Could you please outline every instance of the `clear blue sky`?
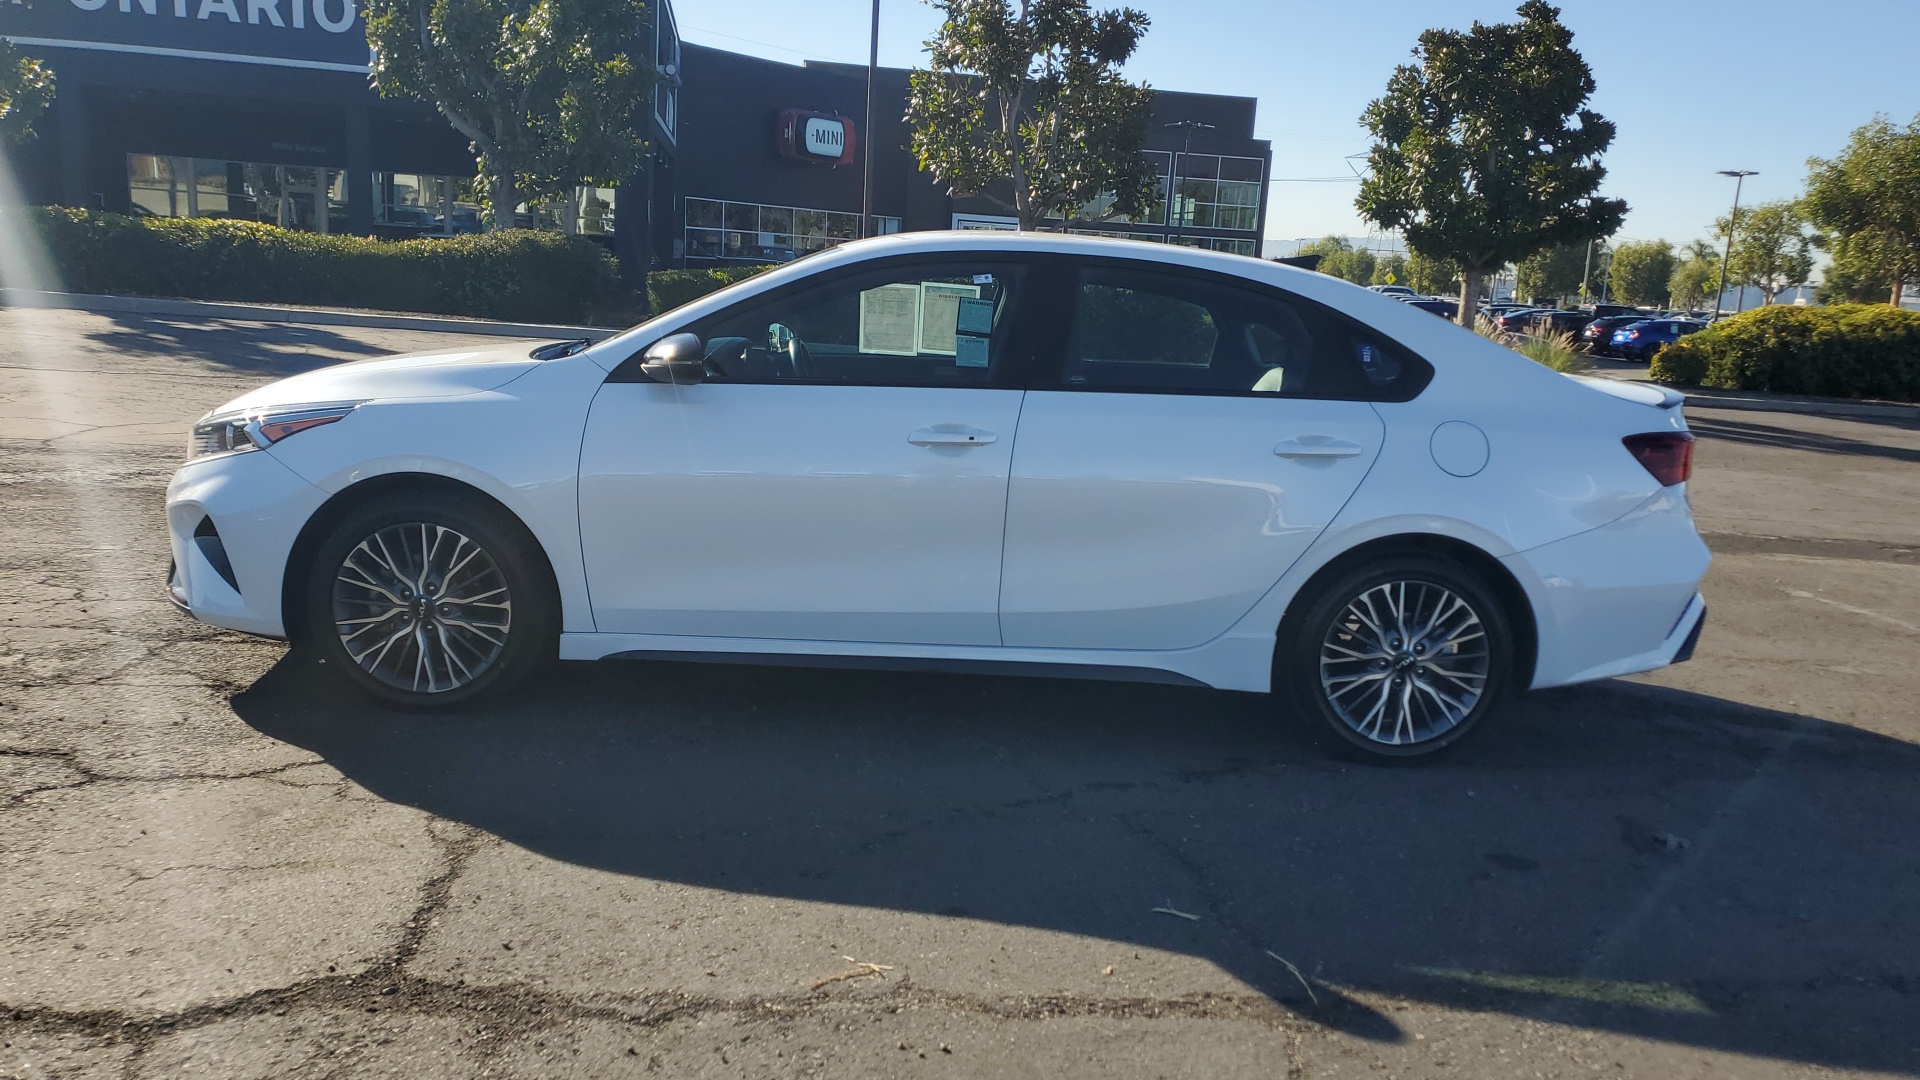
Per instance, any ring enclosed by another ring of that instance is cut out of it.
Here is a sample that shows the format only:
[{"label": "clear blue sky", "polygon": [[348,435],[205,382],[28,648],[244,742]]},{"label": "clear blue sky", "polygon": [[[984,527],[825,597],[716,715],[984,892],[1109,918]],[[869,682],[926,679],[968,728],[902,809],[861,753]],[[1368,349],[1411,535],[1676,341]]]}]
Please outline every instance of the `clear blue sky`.
[{"label": "clear blue sky", "polygon": [[[1742,202],[1796,195],[1810,155],[1830,156],[1842,147],[1849,131],[1882,112],[1904,123],[1920,112],[1920,0],[1564,0],[1559,6],[1599,84],[1592,106],[1619,125],[1605,190],[1632,206],[1620,238],[1683,241],[1705,236],[1731,199],[1733,181],[1714,175],[1718,169],[1751,168]],[[1130,0],[1154,22],[1128,73],[1159,88],[1258,97],[1258,136],[1273,142],[1275,178],[1312,178],[1352,175],[1345,159],[1368,146],[1356,119],[1427,27],[1510,19],[1519,0],[1379,0],[1333,3],[1315,0]],[[813,58],[865,63],[871,7],[866,0],[673,0],[686,40],[792,62]],[[1272,190],[1267,236],[1274,241],[1330,234],[1366,235],[1352,207],[1353,183],[1276,183]],[[921,0],[882,0],[881,63],[916,67],[938,18]]]}]

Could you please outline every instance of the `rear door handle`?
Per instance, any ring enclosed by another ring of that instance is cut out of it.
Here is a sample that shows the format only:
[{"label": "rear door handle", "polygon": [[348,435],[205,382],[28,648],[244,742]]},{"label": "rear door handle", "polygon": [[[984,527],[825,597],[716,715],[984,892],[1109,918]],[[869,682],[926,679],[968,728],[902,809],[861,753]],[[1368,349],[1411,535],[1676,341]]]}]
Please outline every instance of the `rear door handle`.
[{"label": "rear door handle", "polygon": [[1343,458],[1357,456],[1364,452],[1364,446],[1325,435],[1306,435],[1283,441],[1274,447],[1274,454],[1289,459],[1312,458]]},{"label": "rear door handle", "polygon": [[922,447],[975,446],[994,443],[997,437],[994,433],[980,429],[955,425],[938,425],[916,430],[908,436],[909,442]]}]

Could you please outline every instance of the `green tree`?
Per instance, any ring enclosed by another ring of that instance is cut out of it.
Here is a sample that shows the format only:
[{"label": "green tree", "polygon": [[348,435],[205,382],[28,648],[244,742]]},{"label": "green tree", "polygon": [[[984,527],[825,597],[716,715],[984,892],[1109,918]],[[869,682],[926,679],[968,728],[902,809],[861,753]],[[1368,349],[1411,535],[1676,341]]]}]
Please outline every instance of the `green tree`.
[{"label": "green tree", "polygon": [[55,74],[43,61],[19,54],[8,41],[0,38],[0,144],[16,145],[32,138],[34,125],[44,113],[55,96]]},{"label": "green tree", "polygon": [[[1530,301],[1535,297],[1559,299],[1578,292],[1588,270],[1589,249],[1586,243],[1547,248],[1519,261],[1515,269],[1516,298]],[[1599,245],[1595,245],[1595,255],[1602,253]]]},{"label": "green tree", "polygon": [[1316,269],[1320,272],[1363,286],[1373,282],[1377,261],[1373,253],[1363,248],[1355,249],[1345,237],[1329,236],[1302,246],[1295,255],[1317,255],[1321,257]]},{"label": "green tree", "polygon": [[1439,296],[1461,292],[1461,267],[1453,260],[1432,258],[1417,251],[1410,251],[1407,260],[1407,277],[1405,283],[1417,292],[1431,296]]},{"label": "green tree", "polygon": [[[1756,286],[1762,290],[1767,305],[1771,305],[1781,292],[1805,283],[1813,271],[1813,236],[1809,234],[1798,203],[1793,200],[1775,200],[1741,211],[1727,272],[1728,287]],[[1723,216],[1716,221],[1716,234],[1724,240],[1732,229],[1729,219]]]},{"label": "green tree", "polygon": [[911,146],[921,168],[932,173],[952,196],[978,195],[1014,213],[1022,230],[1038,229],[1050,214],[1076,211],[1099,200],[1104,216],[1140,216],[1153,203],[1159,181],[1142,149],[1152,117],[1152,93],[1146,85],[1131,83],[1119,72],[1149,27],[1148,16],[1132,8],[1092,11],[1087,0],[1020,0],[1017,11],[1009,0],[931,0],[944,19],[941,27],[927,43],[930,67],[910,75],[906,117],[912,129]]},{"label": "green tree", "polygon": [[1701,306],[1716,293],[1719,279],[1719,260],[1717,256],[1702,257],[1691,254],[1677,262],[1668,280],[1667,290],[1671,303],[1678,309],[1693,309]]},{"label": "green tree", "polygon": [[645,0],[364,0],[367,34],[374,53],[372,80],[381,95],[432,101],[455,129],[471,141],[494,228],[511,228],[517,203],[532,202],[582,184],[614,184],[630,176],[642,162],[646,144],[633,125],[656,76],[645,51],[632,48],[645,24]]},{"label": "green tree", "polygon": [[1886,270],[1890,261],[1885,254],[1874,250],[1872,234],[1861,233],[1850,237],[1844,235],[1827,238],[1823,245],[1832,259],[1822,274],[1822,283],[1815,291],[1815,300],[1822,304],[1847,303],[1882,303],[1892,294],[1892,277]]},{"label": "green tree", "polygon": [[1612,234],[1624,218],[1626,203],[1597,195],[1605,171],[1599,159],[1614,137],[1615,125],[1585,106],[1595,89],[1594,78],[1554,7],[1542,0],[1527,0],[1518,7],[1518,23],[1476,24],[1467,32],[1432,29],[1420,35],[1416,65],[1403,65],[1390,77],[1385,95],[1371,103],[1361,119],[1375,140],[1356,207],[1366,219],[1403,233],[1411,249],[1457,262],[1463,271],[1461,322],[1471,326],[1482,281],[1492,271],[1550,247],[1575,245]]},{"label": "green tree", "polygon": [[1855,265],[1848,269],[1856,282],[1874,274],[1888,281],[1890,302],[1898,307],[1907,277],[1920,273],[1920,116],[1902,129],[1881,116],[1854,131],[1846,148],[1835,160],[1810,159],[1805,209],[1812,224],[1849,240],[1847,249]]},{"label": "green tree", "polygon": [[1661,306],[1668,300],[1670,281],[1679,262],[1670,243],[1662,240],[1629,242],[1618,245],[1614,251],[1609,272],[1609,290],[1615,302],[1638,306]]},{"label": "green tree", "polygon": [[1410,288],[1408,284],[1410,273],[1408,258],[1401,253],[1392,253],[1377,261],[1370,285],[1405,285]]}]

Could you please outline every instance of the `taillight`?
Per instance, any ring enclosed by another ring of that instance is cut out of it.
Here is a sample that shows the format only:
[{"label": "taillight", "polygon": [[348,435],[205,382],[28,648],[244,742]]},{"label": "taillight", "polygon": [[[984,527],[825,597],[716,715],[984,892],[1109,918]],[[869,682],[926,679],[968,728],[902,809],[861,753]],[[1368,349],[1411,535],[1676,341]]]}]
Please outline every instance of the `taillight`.
[{"label": "taillight", "polygon": [[1622,440],[1625,447],[1662,486],[1670,486],[1687,481],[1690,476],[1694,437],[1687,432],[1655,432],[1627,436]]}]

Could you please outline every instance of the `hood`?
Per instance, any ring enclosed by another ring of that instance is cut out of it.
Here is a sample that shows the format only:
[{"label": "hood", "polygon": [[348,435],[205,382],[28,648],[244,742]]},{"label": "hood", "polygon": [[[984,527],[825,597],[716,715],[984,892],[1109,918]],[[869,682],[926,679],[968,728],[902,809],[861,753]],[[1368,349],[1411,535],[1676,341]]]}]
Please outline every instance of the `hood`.
[{"label": "hood", "polygon": [[520,342],[511,344],[435,351],[344,363],[286,378],[257,388],[223,406],[215,412],[243,411],[279,406],[331,402],[455,397],[484,392],[505,385],[542,362],[529,356],[536,343]]}]

